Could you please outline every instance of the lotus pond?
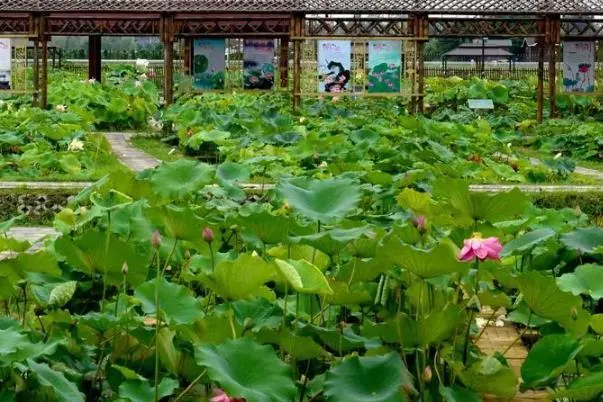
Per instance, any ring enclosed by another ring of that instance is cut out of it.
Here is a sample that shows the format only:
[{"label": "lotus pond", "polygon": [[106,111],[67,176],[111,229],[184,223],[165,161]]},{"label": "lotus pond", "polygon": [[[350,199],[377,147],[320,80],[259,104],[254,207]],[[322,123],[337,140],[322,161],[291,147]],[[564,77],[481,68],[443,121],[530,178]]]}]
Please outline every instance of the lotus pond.
[{"label": "lotus pond", "polygon": [[[601,110],[597,103],[563,110],[564,118],[538,126],[532,122],[533,102],[523,84],[443,81],[432,82],[429,113],[422,118],[407,117],[404,104],[393,100],[309,99],[299,113],[292,113],[286,96],[217,95],[185,96],[166,110],[151,106],[139,116],[122,117],[126,128],[147,126],[166,142],[188,156],[136,174],[122,169],[111,171],[72,199],[53,221],[60,236],[36,252],[27,252],[29,245],[6,235],[18,218],[0,223],[2,259],[0,263],[0,365],[0,398],[9,401],[236,401],[259,402],[308,401],[374,402],[511,400],[527,391],[540,390],[556,401],[599,401],[603,392],[603,230],[578,208],[548,209],[535,207],[519,189],[495,194],[469,192],[469,183],[567,181],[575,162],[599,163]],[[51,130],[43,123],[37,132],[57,149],[72,144],[79,129],[87,142],[93,129],[121,126],[98,112],[103,108],[67,100],[42,113],[14,99],[6,116],[38,114],[72,133],[50,142]],[[517,327],[517,343],[530,334],[533,343],[519,373],[511,368],[507,351],[486,356],[476,345],[486,329],[501,322]],[[478,115],[461,106],[464,91],[482,90],[500,106],[491,113]],[[531,165],[520,151],[525,148],[550,156],[538,166]],[[112,91],[110,84],[63,83],[97,91]],[[242,185],[251,181],[275,184],[249,191]],[[27,130],[13,132],[15,138],[35,144]],[[131,88],[145,98],[147,90],[134,80]],[[136,94],[128,96],[126,111],[135,109]],[[559,142],[571,138],[571,147]]]}]

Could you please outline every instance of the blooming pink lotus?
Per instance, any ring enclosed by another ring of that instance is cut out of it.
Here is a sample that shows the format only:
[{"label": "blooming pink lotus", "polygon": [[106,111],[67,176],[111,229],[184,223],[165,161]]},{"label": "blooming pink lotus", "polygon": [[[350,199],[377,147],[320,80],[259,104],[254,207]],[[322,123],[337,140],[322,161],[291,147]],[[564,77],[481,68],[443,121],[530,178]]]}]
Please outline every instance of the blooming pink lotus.
[{"label": "blooming pink lotus", "polygon": [[222,389],[216,388],[213,392],[214,396],[210,399],[210,402],[246,402],[245,399],[241,398],[232,398],[227,395]]},{"label": "blooming pink lotus", "polygon": [[500,253],[503,248],[498,238],[492,237],[483,239],[481,233],[473,233],[472,237],[464,240],[464,246],[459,255],[459,259],[462,261],[470,261],[476,258],[482,261],[487,259],[498,260],[500,259]]}]

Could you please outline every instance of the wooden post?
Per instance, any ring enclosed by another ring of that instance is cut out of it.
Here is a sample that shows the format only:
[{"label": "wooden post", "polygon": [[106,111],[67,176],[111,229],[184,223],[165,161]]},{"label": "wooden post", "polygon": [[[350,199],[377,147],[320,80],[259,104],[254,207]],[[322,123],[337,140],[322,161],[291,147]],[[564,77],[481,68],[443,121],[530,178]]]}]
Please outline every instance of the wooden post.
[{"label": "wooden post", "polygon": [[302,45],[300,37],[303,37],[303,16],[297,15],[292,18],[290,30],[292,35],[295,39],[293,39],[294,50],[293,69],[293,98],[294,110],[298,110],[301,104],[301,43]]},{"label": "wooden post", "polygon": [[40,33],[42,52],[41,80],[41,107],[46,110],[47,104],[48,80],[48,38],[46,34],[45,17],[42,16],[40,19]]},{"label": "wooden post", "polygon": [[88,79],[94,79],[100,83],[102,79],[102,63],[101,42],[102,40],[100,35],[90,35],[88,43]]},{"label": "wooden post", "polygon": [[170,105],[173,101],[173,76],[174,54],[174,20],[172,15],[162,15],[161,20],[161,38],[164,48],[164,99],[165,105]]},{"label": "wooden post", "polygon": [[39,106],[40,86],[40,74],[39,51],[39,38],[35,37],[33,40],[33,91],[34,89],[33,98],[33,105],[37,107]]},{"label": "wooden post", "polygon": [[557,46],[560,41],[560,33],[561,25],[560,16],[549,17],[549,37],[548,41],[549,47],[549,86],[550,118],[554,118],[557,114],[556,105],[556,83],[557,73],[556,69],[557,63]]},{"label": "wooden post", "polygon": [[[425,86],[424,49],[425,39],[420,39],[417,43],[417,92],[417,113],[422,114],[424,113],[424,98]],[[416,25],[417,31],[417,37],[422,38],[427,38],[429,34],[429,24],[427,15],[421,15]]]},{"label": "wooden post", "polygon": [[193,73],[192,69],[193,51],[193,42],[192,38],[186,37],[184,40],[184,50],[183,61],[184,73],[187,75],[192,75]]},{"label": "wooden post", "polygon": [[289,76],[288,78],[289,70],[289,37],[284,37],[280,39],[279,67],[280,79],[280,87],[285,90],[288,88]]},{"label": "wooden post", "polygon": [[544,93],[544,64],[546,43],[546,39],[548,36],[548,25],[545,21],[541,21],[541,31],[547,32],[544,37],[540,37],[538,41],[539,52],[538,65],[537,77],[538,81],[537,86],[537,110],[536,117],[538,124],[543,122]]},{"label": "wooden post", "polygon": [[[416,41],[417,40],[413,39],[414,49],[411,56],[406,51],[404,55],[405,59],[405,74],[406,84],[410,84],[410,102],[408,108],[408,112],[411,116],[416,114],[416,101],[415,94],[417,91],[416,79],[417,75],[416,50]],[[416,37],[416,18],[414,15],[410,15],[408,21],[408,31],[412,37]],[[408,60],[409,55],[412,59]]]}]

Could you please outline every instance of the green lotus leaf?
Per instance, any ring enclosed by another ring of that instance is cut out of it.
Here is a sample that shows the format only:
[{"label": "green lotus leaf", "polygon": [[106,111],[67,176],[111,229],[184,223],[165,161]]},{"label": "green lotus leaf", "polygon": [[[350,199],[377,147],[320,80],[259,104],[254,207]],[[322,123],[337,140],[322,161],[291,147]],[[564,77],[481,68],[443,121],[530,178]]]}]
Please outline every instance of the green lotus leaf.
[{"label": "green lotus leaf", "polygon": [[338,365],[332,366],[325,376],[325,394],[327,401],[334,402],[401,402],[409,400],[404,390],[414,389],[412,376],[404,365],[398,353],[393,352],[386,355],[363,357],[354,356],[346,359]]},{"label": "green lotus leaf", "polygon": [[2,260],[0,262],[0,275],[8,280],[10,284],[14,284],[21,279],[25,279],[28,274],[37,273],[47,274],[51,276],[58,277],[61,275],[61,271],[58,266],[56,257],[48,252],[43,251],[39,251],[35,253],[20,253],[14,258]]},{"label": "green lotus leaf", "polygon": [[59,164],[62,170],[67,173],[73,176],[77,176],[81,172],[82,168],[81,163],[77,156],[72,154],[68,154],[63,156],[59,159]]},{"label": "green lotus leaf", "polygon": [[593,330],[599,335],[603,335],[603,314],[595,314],[591,316],[591,321],[590,325]]},{"label": "green lotus leaf", "polygon": [[[129,269],[127,277],[128,284],[135,286],[146,280],[148,271],[147,258],[131,244],[111,235],[108,242],[106,240],[106,234],[98,231],[87,231],[81,237],[72,238],[64,236],[55,241],[55,251],[66,258],[67,263],[77,270],[84,272],[90,275],[106,273],[105,280],[108,284],[120,286],[123,282],[122,265],[127,262]],[[106,244],[108,244],[108,248],[106,252]]]},{"label": "green lotus leaf", "polygon": [[189,324],[202,317],[203,313],[199,300],[195,298],[191,291],[185,287],[168,281],[161,277],[158,282],[154,279],[144,283],[135,289],[135,296],[142,304],[143,311],[147,314],[156,315],[157,307],[155,301],[155,294],[157,283],[159,283],[159,304],[160,318],[170,325]]},{"label": "green lotus leaf", "polygon": [[585,253],[592,253],[603,246],[603,228],[590,227],[592,228],[581,228],[569,233],[564,234],[561,238],[561,240],[568,248]]},{"label": "green lotus leaf", "polygon": [[264,286],[264,284],[275,277],[276,273],[272,265],[268,264],[260,257],[256,255],[242,254],[235,260],[226,260],[218,263],[213,272],[204,276],[202,280],[206,286],[210,288],[219,295],[228,300],[236,300],[243,299],[254,296],[264,296],[268,291]]},{"label": "green lotus leaf", "polygon": [[547,277],[537,272],[528,272],[519,276],[519,288],[523,295],[524,300],[532,311],[541,317],[550,319],[556,321],[563,327],[578,337],[586,333],[590,320],[590,315],[582,308],[582,299],[569,293],[562,291],[558,286],[555,279],[551,277]]},{"label": "green lotus leaf", "polygon": [[25,214],[21,214],[13,217],[0,223],[0,233],[4,234],[5,233],[14,226],[20,221],[26,217],[26,215]]},{"label": "green lotus leaf", "polygon": [[486,394],[490,394],[511,400],[516,395],[518,381],[512,369],[503,365],[495,356],[488,356],[475,363],[458,375],[464,385],[476,392]]},{"label": "green lotus leaf", "polygon": [[378,341],[370,340],[361,336],[356,334],[349,326],[344,327],[343,330],[331,328],[325,328],[309,324],[302,325],[298,333],[303,336],[311,336],[329,349],[338,353],[346,353],[353,350],[357,350],[364,347],[377,346],[381,344]]},{"label": "green lotus leaf", "polygon": [[209,165],[189,160],[183,159],[175,162],[164,164],[157,168],[153,173],[150,179],[153,189],[160,197],[171,199],[181,199],[190,198],[198,191],[208,184],[212,183],[214,176],[214,169]]},{"label": "green lotus leaf", "polygon": [[179,336],[195,345],[216,344],[220,344],[229,339],[235,339],[241,336],[244,329],[243,325],[239,324],[237,320],[233,320],[230,315],[230,311],[222,313],[211,312],[207,315],[193,324],[178,328]]},{"label": "green lotus leaf", "polygon": [[428,193],[422,193],[410,188],[405,188],[396,198],[398,205],[404,208],[409,209],[414,213],[418,215],[432,216],[434,210],[435,204]]},{"label": "green lotus leaf", "polygon": [[580,344],[573,336],[565,334],[555,335],[547,335],[540,339],[530,350],[526,359],[521,368],[521,374],[524,382],[524,386],[528,388],[537,388],[555,384],[558,378],[571,361],[575,358],[581,348]]},{"label": "green lotus leaf", "polygon": [[284,261],[276,258],[276,265],[279,272],[297,292],[303,293],[328,295],[334,293],[323,273],[314,265],[305,260],[290,260]]},{"label": "green lotus leaf", "polygon": [[63,402],[84,402],[85,400],[84,394],[80,392],[76,384],[68,380],[63,373],[54,370],[44,363],[36,363],[33,359],[28,359],[27,364],[36,376],[42,386],[51,388],[57,401]]},{"label": "green lotus leaf", "polygon": [[377,289],[377,285],[373,283],[354,283],[350,285],[346,282],[342,282],[331,280],[330,279],[329,284],[334,293],[327,295],[325,299],[326,303],[334,305],[354,305],[369,304],[373,303]]},{"label": "green lotus leaf", "polygon": [[329,179],[304,181],[300,180],[293,180],[281,182],[279,186],[280,191],[293,210],[310,219],[325,222],[330,222],[341,219],[353,211],[360,199],[361,194],[359,187],[355,185],[348,179],[334,178]]},{"label": "green lotus leaf", "polygon": [[200,148],[202,144],[210,142],[220,143],[230,138],[231,134],[230,132],[217,130],[204,131],[202,130],[192,135],[186,142],[186,146],[196,150]]},{"label": "green lotus leaf", "polygon": [[365,226],[346,229],[340,228],[336,228],[309,235],[299,236],[290,238],[292,242],[306,244],[318,249],[330,255],[334,255],[348,244],[363,237],[372,238],[376,238],[376,232],[368,225]]},{"label": "green lotus leaf", "polygon": [[537,246],[543,243],[549,239],[555,236],[556,232],[549,228],[542,228],[527,233],[511,241],[505,245],[502,254],[503,256],[516,255],[522,255],[530,252]]},{"label": "green lotus leaf", "polygon": [[574,272],[562,275],[558,280],[558,284],[561,290],[577,295],[587,295],[596,300],[603,298],[603,266],[595,264],[585,264],[576,268]]},{"label": "green lotus leaf", "polygon": [[54,287],[49,294],[48,305],[54,307],[61,307],[71,300],[74,294],[76,289],[77,283],[76,281],[69,281],[60,284]]},{"label": "green lotus leaf", "polygon": [[308,245],[298,244],[293,244],[295,245],[275,247],[268,250],[268,255],[280,259],[305,260],[310,262],[324,272],[330,264],[330,259],[328,255],[313,247]]},{"label": "green lotus leaf", "polygon": [[[135,379],[130,379],[123,382],[119,387],[119,395],[120,397],[132,402],[148,402],[154,400],[154,387],[145,380]],[[164,378],[159,382],[158,391],[158,401],[168,396],[173,395],[179,384],[177,380],[169,378]]]},{"label": "green lotus leaf", "polygon": [[310,337],[296,334],[290,331],[286,330],[277,331],[273,330],[262,330],[257,337],[258,342],[278,345],[280,350],[283,350],[297,360],[308,360],[323,357],[327,357],[330,355],[323,348]]},{"label": "green lotus leaf", "polygon": [[265,299],[261,298],[255,298],[248,300],[239,300],[231,304],[232,305],[236,320],[241,326],[245,325],[252,326],[252,332],[257,332],[263,329],[277,329],[282,325],[283,319],[283,312],[279,307]]},{"label": "green lotus leaf", "polygon": [[110,191],[104,194],[97,191],[92,193],[90,197],[90,201],[96,206],[106,211],[111,211],[132,203],[133,199],[129,196],[125,194],[115,190],[111,189]]},{"label": "green lotus leaf", "polygon": [[244,183],[248,181],[250,177],[250,171],[246,166],[232,162],[224,162],[217,167],[216,174],[217,178],[224,182],[229,183]]},{"label": "green lotus leaf", "polygon": [[443,241],[432,248],[427,250],[418,248],[400,241],[402,240],[393,233],[386,237],[380,250],[385,254],[385,258],[392,263],[409,271],[422,278],[431,278],[443,275],[455,273],[466,273],[469,269],[469,264],[461,262],[457,259],[459,251],[455,245],[447,241]]},{"label": "green lotus leaf", "polygon": [[231,398],[243,398],[248,402],[263,402],[286,401],[292,400],[297,395],[297,389],[291,377],[291,370],[289,366],[281,361],[270,346],[260,345],[248,338],[243,338],[236,340],[228,340],[219,345],[208,345],[196,349],[195,356],[198,364],[207,368],[209,378],[218,384]]},{"label": "green lotus leaf", "polygon": [[243,228],[259,238],[264,244],[277,244],[286,241],[289,234],[290,218],[283,216],[274,215],[265,210],[263,210],[244,216],[245,215],[239,216],[236,222]]},{"label": "green lotus leaf", "polygon": [[565,389],[561,389],[552,393],[551,398],[555,400],[588,401],[594,401],[603,391],[603,371],[598,371],[587,374],[574,380]]},{"label": "green lotus leaf", "polygon": [[439,389],[440,394],[442,397],[444,402],[482,402],[482,398],[477,394],[470,390],[456,385],[450,387],[446,387],[440,384]]}]

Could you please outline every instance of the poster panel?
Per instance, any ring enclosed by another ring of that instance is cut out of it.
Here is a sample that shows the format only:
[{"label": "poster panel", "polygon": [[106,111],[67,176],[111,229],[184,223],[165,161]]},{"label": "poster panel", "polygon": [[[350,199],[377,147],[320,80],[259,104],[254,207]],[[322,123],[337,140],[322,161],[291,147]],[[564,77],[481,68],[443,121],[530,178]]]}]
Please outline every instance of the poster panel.
[{"label": "poster panel", "polygon": [[12,64],[11,49],[12,51],[11,43],[11,39],[5,38],[0,38],[0,90],[6,90],[11,89],[11,68]]},{"label": "poster panel", "polygon": [[565,92],[594,92],[595,88],[595,42],[591,41],[563,41],[563,84]]},{"label": "poster panel", "polygon": [[268,90],[273,88],[274,84],[275,67],[274,63],[275,47],[274,40],[256,40],[244,39],[244,89],[255,89]]},{"label": "poster panel", "polygon": [[224,89],[225,75],[225,39],[195,39],[193,42],[193,61],[192,65],[193,73],[193,85],[195,89],[206,90],[219,90]]},{"label": "poster panel", "polygon": [[378,41],[369,41],[369,48],[368,63],[369,67],[368,84],[368,93],[383,93],[400,92],[401,84],[401,45],[400,41],[384,40]]},{"label": "poster panel", "polygon": [[343,92],[349,89],[351,74],[351,41],[343,40],[320,40],[318,43],[317,61],[318,67],[318,92],[329,92],[336,93]]}]

